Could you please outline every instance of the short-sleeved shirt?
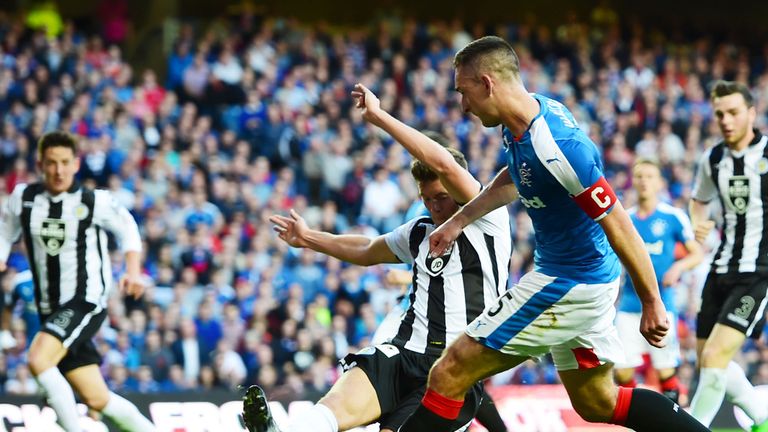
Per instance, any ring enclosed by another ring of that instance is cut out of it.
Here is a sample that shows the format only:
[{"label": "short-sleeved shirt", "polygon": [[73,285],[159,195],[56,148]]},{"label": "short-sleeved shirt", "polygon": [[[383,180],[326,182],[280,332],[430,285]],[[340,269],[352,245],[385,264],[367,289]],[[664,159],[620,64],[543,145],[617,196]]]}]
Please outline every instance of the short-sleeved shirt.
[{"label": "short-sleeved shirt", "polygon": [[587,283],[605,283],[615,280],[620,275],[620,266],[604,232],[597,222],[609,213],[616,201],[603,175],[603,164],[597,147],[579,128],[571,113],[560,102],[534,94],[540,106],[540,112],[532,121],[530,127],[522,136],[515,137],[507,127],[502,130],[509,172],[518,190],[521,203],[525,206],[534,226],[536,246],[534,259],[536,271],[551,276],[561,276]]},{"label": "short-sleeved shirt", "polygon": [[[665,203],[659,203],[653,213],[644,217],[638,216],[636,208],[629,209],[629,213],[633,223],[644,242],[652,262],[663,301],[667,311],[676,312],[674,287],[663,287],[662,282],[663,277],[675,261],[675,248],[677,243],[684,243],[691,241],[694,237],[690,222],[686,214],[681,210]],[[626,278],[622,292],[619,307],[619,311],[638,313],[642,311],[641,304],[630,278]]]}]

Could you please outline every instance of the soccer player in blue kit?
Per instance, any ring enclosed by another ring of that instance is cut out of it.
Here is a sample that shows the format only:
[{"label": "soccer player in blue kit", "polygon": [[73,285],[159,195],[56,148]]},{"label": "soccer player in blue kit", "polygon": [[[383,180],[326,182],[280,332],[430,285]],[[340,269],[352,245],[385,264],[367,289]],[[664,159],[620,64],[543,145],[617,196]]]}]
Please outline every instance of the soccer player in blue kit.
[{"label": "soccer player in blue kit", "polygon": [[[700,244],[695,240],[690,221],[685,212],[659,200],[659,193],[664,187],[659,166],[656,162],[648,159],[640,159],[634,163],[632,175],[633,187],[637,193],[638,205],[628,210],[631,219],[642,239],[651,258],[664,305],[667,311],[668,320],[672,324],[666,338],[666,346],[654,350],[637,331],[641,317],[642,305],[630,279],[626,278],[620,297],[616,321],[617,330],[624,347],[626,360],[616,364],[615,378],[618,384],[625,387],[636,387],[635,368],[643,364],[642,354],[649,353],[652,365],[659,375],[662,393],[676,403],[680,393],[676,370],[680,362],[680,350],[675,325],[676,319],[675,292],[682,273],[697,266],[704,258]],[[683,244],[688,253],[679,260],[675,260],[675,250],[677,242]]]},{"label": "soccer player in blue kit", "polygon": [[519,61],[512,47],[501,38],[489,36],[471,42],[455,55],[455,87],[461,95],[462,109],[479,117],[485,127],[502,126],[508,164],[492,183],[430,235],[430,254],[434,257],[449,251],[467,223],[519,197],[533,221],[536,241],[535,268],[477,317],[445,351],[431,369],[427,391],[413,415],[401,426],[400,432],[447,431],[456,429],[455,420],[464,403],[464,396],[476,381],[510,368],[530,358],[550,353],[576,412],[587,421],[613,423],[640,431],[703,431],[707,429],[669,399],[651,390],[619,388],[613,383],[613,363],[623,360],[623,349],[613,324],[620,272],[619,258],[630,276],[643,305],[640,331],[652,346],[663,347],[669,324],[648,254],[628,215],[603,176],[599,150],[579,128],[571,113],[559,102],[527,92],[520,78]]}]

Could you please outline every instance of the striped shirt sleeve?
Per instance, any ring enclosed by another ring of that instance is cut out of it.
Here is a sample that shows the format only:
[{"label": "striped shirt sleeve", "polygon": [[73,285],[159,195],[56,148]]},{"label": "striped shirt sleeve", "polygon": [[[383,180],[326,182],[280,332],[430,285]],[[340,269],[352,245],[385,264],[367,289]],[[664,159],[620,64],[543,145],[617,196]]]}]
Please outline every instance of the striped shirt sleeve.
[{"label": "striped shirt sleeve", "polygon": [[109,191],[103,190],[95,190],[94,219],[94,223],[103,227],[114,234],[117,238],[122,252],[134,251],[139,252],[142,250],[142,242],[137,224],[133,217],[126,208],[119,203],[112,195]]}]

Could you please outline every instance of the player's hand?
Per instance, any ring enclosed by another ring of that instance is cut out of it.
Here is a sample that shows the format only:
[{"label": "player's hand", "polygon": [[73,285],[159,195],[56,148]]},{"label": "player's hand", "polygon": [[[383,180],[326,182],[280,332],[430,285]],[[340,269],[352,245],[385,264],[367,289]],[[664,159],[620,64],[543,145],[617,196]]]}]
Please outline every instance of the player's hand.
[{"label": "player's hand", "polygon": [[693,228],[695,236],[696,241],[703,244],[710,232],[715,226],[715,221],[711,220],[705,220],[696,223]]},{"label": "player's hand", "polygon": [[651,345],[658,348],[662,348],[666,345],[664,338],[669,331],[670,325],[665,308],[661,300],[658,300],[650,305],[643,304],[640,328],[640,332]]},{"label": "player's hand", "polygon": [[273,223],[274,225],[273,229],[278,233],[278,237],[293,247],[306,247],[306,243],[304,239],[305,234],[309,231],[309,229],[305,221],[295,210],[291,209],[288,217],[279,215],[274,215],[269,217],[269,221]]},{"label": "player's hand", "polygon": [[0,261],[0,273],[5,272],[7,269],[7,265],[5,261]]},{"label": "player's hand", "polygon": [[120,279],[119,283],[119,287],[122,293],[132,296],[135,299],[139,299],[143,294],[145,290],[147,285],[144,277],[140,275],[134,275],[124,274]]},{"label": "player's hand", "polygon": [[682,275],[683,271],[679,266],[672,265],[664,275],[662,279],[662,286],[667,287],[672,287],[676,286],[679,282]]},{"label": "player's hand", "polygon": [[377,118],[381,110],[380,106],[380,102],[376,95],[361,83],[357,83],[354,87],[351,93],[352,96],[355,101],[355,107],[361,109],[362,117],[367,121],[376,124]]},{"label": "player's hand", "polygon": [[443,255],[450,250],[454,242],[461,233],[463,228],[459,222],[455,218],[451,218],[440,226],[433,232],[430,234],[429,239],[430,257],[434,258]]}]

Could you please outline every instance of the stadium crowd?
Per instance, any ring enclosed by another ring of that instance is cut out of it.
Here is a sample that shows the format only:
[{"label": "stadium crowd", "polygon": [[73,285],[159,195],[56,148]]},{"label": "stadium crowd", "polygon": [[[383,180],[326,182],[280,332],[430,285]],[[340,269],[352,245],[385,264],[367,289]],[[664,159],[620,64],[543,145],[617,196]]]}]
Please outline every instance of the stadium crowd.
[{"label": "stadium crowd", "polygon": [[[110,189],[140,223],[145,247],[145,271],[151,286],[139,302],[114,293],[109,304],[109,317],[97,340],[104,358],[103,373],[113,391],[151,392],[233,387],[258,381],[273,397],[323,394],[338,376],[337,359],[367,343],[380,321],[397,302],[401,287],[387,284],[385,267],[359,268],[307,250],[292,250],[277,240],[266,217],[295,208],[311,225],[333,233],[353,232],[373,235],[394,229],[412,213],[419,196],[408,171],[409,155],[389,137],[363,122],[348,92],[359,81],[378,94],[384,108],[414,127],[442,132],[467,156],[472,173],[485,184],[503,163],[500,133],[463,114],[453,87],[452,55],[475,37],[494,33],[509,40],[518,52],[526,88],[564,102],[603,153],[609,180],[628,208],[634,202],[629,173],[635,157],[658,158],[668,185],[665,201],[686,209],[697,158],[720,138],[708,99],[707,84],[722,77],[747,83],[755,92],[759,129],[768,121],[768,49],[759,50],[694,35],[669,36],[659,30],[620,22],[616,12],[600,7],[587,17],[574,15],[557,27],[540,26],[533,15],[501,26],[467,25],[460,20],[423,22],[391,16],[361,27],[301,23],[293,19],[253,15],[225,16],[205,24],[188,22],[178,29],[164,77],[153,70],[136,70],[121,57],[121,44],[108,44],[106,35],[83,33],[69,20],[54,28],[0,14],[0,201],[16,184],[35,180],[35,142],[45,132],[62,128],[81,137],[81,180],[91,186]],[[10,330],[16,344],[0,353],[0,393],[33,394],[38,391],[25,363],[27,344],[36,325],[34,302],[23,302],[25,261],[18,243],[2,281],[4,292],[16,291],[22,299],[15,306]],[[686,276],[678,291],[683,359],[681,380],[691,383],[695,358],[694,320],[700,289],[707,266]],[[510,206],[514,244],[510,285],[531,266],[534,246],[531,224],[521,205]],[[558,378],[551,361],[542,359],[495,379],[495,383],[556,383]],[[747,345],[739,359],[754,384],[768,384],[768,349],[763,340]],[[118,253],[114,255],[116,278],[121,270]]]}]

